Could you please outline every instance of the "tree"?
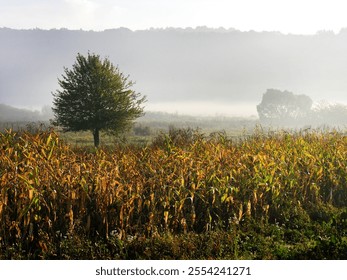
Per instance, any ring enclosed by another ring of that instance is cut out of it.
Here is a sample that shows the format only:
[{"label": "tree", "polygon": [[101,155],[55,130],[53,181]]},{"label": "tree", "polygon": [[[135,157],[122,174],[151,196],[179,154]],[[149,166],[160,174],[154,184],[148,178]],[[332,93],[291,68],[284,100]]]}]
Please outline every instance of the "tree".
[{"label": "tree", "polygon": [[313,102],[309,96],[303,95],[296,95],[291,92],[287,91],[282,91],[274,89],[268,89],[263,95],[261,103],[257,107],[258,114],[261,121],[269,123],[285,124],[289,124],[295,121],[301,120],[307,116],[310,112]]},{"label": "tree", "polygon": [[340,126],[342,127],[346,125],[347,121],[347,105],[343,104],[335,103],[332,104],[325,101],[321,101],[316,104],[314,109],[312,111],[312,123],[318,125],[324,125],[333,126],[337,127]]},{"label": "tree", "polygon": [[101,131],[105,131],[109,133],[116,134],[128,128],[132,124],[133,120],[143,115],[143,109],[142,104],[146,99],[131,89],[134,83],[129,80],[129,76],[125,76],[106,58],[102,60],[99,55],[92,54],[88,53],[86,57],[80,54],[77,55],[76,61],[71,69],[64,68],[65,74],[62,75],[62,79],[57,79],[62,90],[57,90],[54,94],[53,106],[54,120],[52,124],[63,127],[64,131],[92,131],[94,139],[94,144],[97,148],[100,142],[99,137]]}]

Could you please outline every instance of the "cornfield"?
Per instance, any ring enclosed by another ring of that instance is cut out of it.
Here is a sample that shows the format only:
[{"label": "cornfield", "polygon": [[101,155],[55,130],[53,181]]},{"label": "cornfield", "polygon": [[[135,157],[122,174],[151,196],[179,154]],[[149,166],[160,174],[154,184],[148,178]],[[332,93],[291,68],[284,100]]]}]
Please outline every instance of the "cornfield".
[{"label": "cornfield", "polygon": [[91,152],[84,149],[73,148],[62,142],[54,131],[33,134],[8,131],[0,134],[0,243],[2,248],[15,245],[27,251],[33,250],[46,251],[53,244],[58,243],[65,237],[77,232],[89,238],[109,238],[115,234],[121,240],[136,236],[150,237],[167,232],[174,234],[201,233],[216,230],[230,230],[252,220],[264,225],[274,223],[291,224],[300,215],[313,219],[312,213],[321,205],[345,210],[347,203],[347,137],[337,132],[327,133],[317,132],[288,134],[279,132],[271,136],[258,132],[242,141],[231,140],[219,133],[208,139],[196,133],[190,140],[163,136],[152,144],[145,147],[127,146],[99,149]]}]

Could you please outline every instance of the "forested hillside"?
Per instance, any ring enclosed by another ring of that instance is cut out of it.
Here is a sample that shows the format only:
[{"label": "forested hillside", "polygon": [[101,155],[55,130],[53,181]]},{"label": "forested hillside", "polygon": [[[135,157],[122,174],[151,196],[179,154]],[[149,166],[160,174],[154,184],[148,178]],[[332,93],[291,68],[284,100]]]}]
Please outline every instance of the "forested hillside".
[{"label": "forested hillside", "polygon": [[325,99],[344,103],[347,90],[347,81],[345,77],[347,70],[347,54],[345,50],[347,43],[347,30],[343,30],[338,34],[323,32],[311,36],[289,35],[273,32],[242,32],[234,30],[200,28],[194,29],[156,29],[141,31],[133,31],[123,28],[96,32],[92,31],[48,30],[17,30],[2,28],[0,32],[0,103],[17,106],[41,106],[52,103],[51,92],[57,89],[57,79],[63,72],[63,67],[69,67],[77,53],[86,53],[90,51],[108,57],[136,82],[136,89],[148,97],[149,104],[168,102],[220,102],[224,104],[251,104],[253,107],[260,102],[262,94],[269,88],[276,88],[310,96],[314,100]]}]

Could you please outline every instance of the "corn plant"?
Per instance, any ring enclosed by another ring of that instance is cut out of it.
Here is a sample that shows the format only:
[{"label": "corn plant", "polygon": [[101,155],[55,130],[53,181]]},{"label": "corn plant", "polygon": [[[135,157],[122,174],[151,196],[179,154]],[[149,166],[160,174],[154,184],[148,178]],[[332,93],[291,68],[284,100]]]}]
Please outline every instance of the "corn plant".
[{"label": "corn plant", "polygon": [[0,242],[2,246],[16,246],[28,251],[46,252],[53,245],[75,234],[86,236],[91,239],[108,238],[115,232],[120,240],[133,236],[153,236],[167,232],[174,234],[211,231],[217,229],[228,230],[242,227],[248,221],[255,221],[260,224],[277,223],[290,223],[291,219],[306,213],[306,218],[312,208],[325,204],[331,207],[342,208],[347,206],[347,138],[338,132],[328,133],[318,132],[289,134],[285,132],[267,135],[258,132],[243,140],[233,141],[222,135],[210,138],[197,134],[185,134],[181,137],[176,134],[163,136],[147,147],[120,146],[110,149],[99,149],[93,152],[72,148],[61,141],[54,131],[42,132],[35,134],[8,131],[0,134]]}]

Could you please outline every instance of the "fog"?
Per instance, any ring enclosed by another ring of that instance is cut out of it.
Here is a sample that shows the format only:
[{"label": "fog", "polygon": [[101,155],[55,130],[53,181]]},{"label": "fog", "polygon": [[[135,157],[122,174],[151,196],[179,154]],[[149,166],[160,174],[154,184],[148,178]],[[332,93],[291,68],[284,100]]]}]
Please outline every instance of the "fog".
[{"label": "fog", "polygon": [[190,101],[186,102],[181,102],[171,101],[173,102],[150,103],[146,106],[146,110],[154,112],[165,112],[173,114],[185,115],[200,116],[214,117],[218,116],[235,117],[252,117],[257,116],[256,104],[248,103],[240,103],[232,104],[234,103],[210,102],[194,102]]},{"label": "fog", "polygon": [[315,102],[322,100],[334,103],[347,103],[347,51],[347,29],[343,29],[337,34],[330,32],[320,32],[315,35],[286,35],[276,32],[243,32],[233,29],[211,29],[203,27],[180,29],[171,28],[134,31],[123,28],[100,32],[61,30],[16,30],[4,28],[0,29],[0,103],[22,108],[39,108],[46,105],[51,105],[53,92],[58,88],[57,79],[61,77],[64,67],[71,67],[78,53],[94,52],[108,58],[136,83],[134,89],[147,96],[146,110],[196,115],[257,116],[256,105],[260,103],[263,95],[269,88],[288,90],[294,93],[307,95]]}]

